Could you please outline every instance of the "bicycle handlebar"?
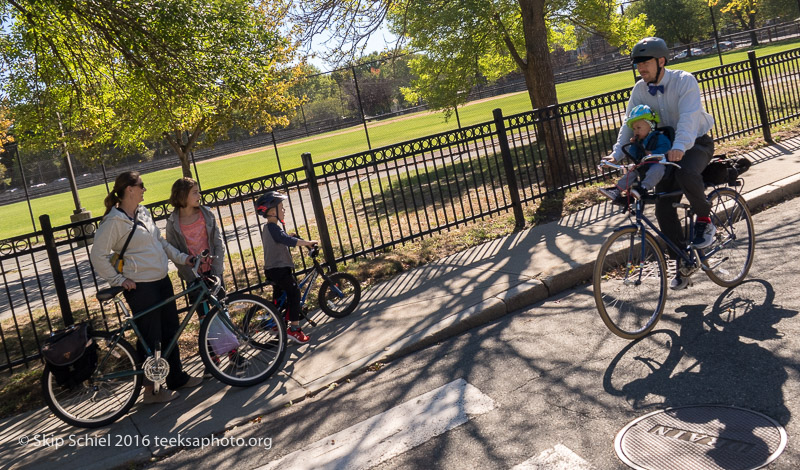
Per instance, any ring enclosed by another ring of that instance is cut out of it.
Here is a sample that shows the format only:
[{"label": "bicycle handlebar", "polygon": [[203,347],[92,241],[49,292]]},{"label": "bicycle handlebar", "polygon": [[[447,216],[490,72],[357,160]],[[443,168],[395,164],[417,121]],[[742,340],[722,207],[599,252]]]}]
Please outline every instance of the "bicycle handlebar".
[{"label": "bicycle handlebar", "polygon": [[674,166],[679,169],[682,167],[676,163],[668,161],[664,154],[651,154],[642,159],[640,163],[635,165],[631,164],[625,165],[611,162],[607,160],[602,160],[598,165],[598,169],[602,169],[604,167],[608,167],[620,170],[631,170],[636,167],[643,164],[658,164]]}]

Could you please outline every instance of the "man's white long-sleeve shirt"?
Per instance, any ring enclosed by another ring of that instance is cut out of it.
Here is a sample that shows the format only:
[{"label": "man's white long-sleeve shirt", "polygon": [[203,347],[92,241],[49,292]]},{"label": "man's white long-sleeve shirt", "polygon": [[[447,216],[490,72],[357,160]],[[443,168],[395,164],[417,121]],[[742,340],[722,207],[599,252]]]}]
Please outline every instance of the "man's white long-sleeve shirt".
[{"label": "man's white long-sleeve shirt", "polygon": [[[675,138],[672,146],[673,150],[685,151],[692,148],[697,138],[709,132],[714,127],[714,117],[704,111],[702,104],[698,83],[692,74],[684,71],[664,69],[664,74],[661,80],[657,85],[664,87],[664,91],[652,96],[648,90],[648,84],[641,80],[636,83],[632,91],[626,110],[626,116],[630,114],[631,109],[640,104],[648,105],[660,118],[659,127],[669,126],[675,128]],[[628,143],[633,134],[632,129],[624,124],[620,130],[617,142],[613,148],[612,156],[619,162],[624,155],[621,149],[622,145]]]}]

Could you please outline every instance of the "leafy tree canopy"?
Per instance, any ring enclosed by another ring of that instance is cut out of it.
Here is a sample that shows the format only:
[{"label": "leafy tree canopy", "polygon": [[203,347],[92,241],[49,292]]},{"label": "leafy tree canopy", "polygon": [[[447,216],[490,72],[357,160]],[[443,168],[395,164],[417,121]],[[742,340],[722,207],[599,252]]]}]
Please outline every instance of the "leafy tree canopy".
[{"label": "leafy tree canopy", "polygon": [[[406,92],[407,99],[424,98],[433,108],[444,109],[465,102],[467,91],[484,80],[492,81],[513,71],[539,67],[549,59],[549,54],[557,45],[570,51],[591,34],[599,34],[615,46],[626,48],[654,31],[645,24],[645,17],[624,18],[612,3],[595,0],[561,1],[544,2],[540,18],[527,18],[522,12],[533,7],[532,2],[508,0],[493,1],[481,0],[469,0],[458,2],[441,1],[423,2],[410,0],[394,5],[389,15],[392,32],[406,38],[412,48],[425,52],[411,60],[411,68],[419,77]],[[546,47],[535,49],[531,35],[526,29],[534,21],[542,21],[546,29]],[[555,104],[554,98],[541,103],[532,97],[532,105],[536,107]],[[553,86],[551,72],[548,86]]]},{"label": "leafy tree canopy", "polygon": [[181,158],[185,175],[190,175],[187,153],[203,138],[209,144],[235,126],[253,130],[287,124],[297,101],[288,91],[301,73],[295,58],[296,47],[284,25],[287,6],[282,0],[145,0],[133,3],[127,0],[87,0],[78,2],[26,0],[0,0],[0,11],[10,25],[10,33],[0,40],[0,55],[10,77],[5,86],[18,130],[23,130],[28,139],[45,146],[64,140],[86,161],[101,159],[109,147],[141,150],[145,142],[166,139]]},{"label": "leafy tree canopy", "polygon": [[[756,28],[756,21],[758,17],[758,13],[763,3],[763,0],[710,0],[708,4],[719,7],[721,12],[732,15],[739,23],[743,29],[750,30]],[[751,33],[751,41],[753,45],[757,45],[758,41],[755,33]]]},{"label": "leafy tree canopy", "polygon": [[647,22],[655,27],[657,36],[663,39],[670,45],[677,43],[688,44],[709,37],[712,30],[708,3],[695,0],[644,0],[639,2],[632,3],[625,13],[627,17],[637,17],[643,14],[647,16]]}]

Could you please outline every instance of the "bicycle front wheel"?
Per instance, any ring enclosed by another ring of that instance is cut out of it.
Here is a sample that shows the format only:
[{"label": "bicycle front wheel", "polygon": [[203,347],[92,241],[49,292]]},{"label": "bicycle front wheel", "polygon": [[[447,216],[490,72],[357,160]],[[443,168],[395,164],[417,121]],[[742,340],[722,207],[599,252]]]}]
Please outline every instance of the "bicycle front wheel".
[{"label": "bicycle front wheel", "polygon": [[666,263],[656,241],[649,233],[645,233],[643,239],[636,227],[627,227],[613,233],[602,246],[598,255],[594,270],[593,281],[594,296],[600,316],[611,332],[625,339],[636,339],[644,336],[652,330],[660,318],[666,302],[667,284],[667,274]]},{"label": "bicycle front wheel", "polygon": [[361,286],[357,279],[353,276],[346,273],[332,273],[322,284],[318,296],[320,308],[329,316],[335,318],[342,318],[353,312],[360,300],[361,294]]},{"label": "bicycle front wheel", "polygon": [[116,343],[112,343],[112,333],[94,332],[91,339],[98,345],[97,356],[97,366],[91,378],[76,384],[72,383],[67,386],[58,385],[48,366],[45,367],[42,377],[42,387],[46,404],[55,415],[64,422],[77,427],[92,428],[105,426],[114,422],[127,413],[134,404],[140,393],[143,379],[142,374],[138,373],[135,349],[124,339],[120,338]]},{"label": "bicycle front wheel", "polygon": [[250,386],[265,381],[282,366],[286,350],[286,331],[272,304],[261,297],[248,294],[229,295],[225,302],[227,313],[231,322],[236,327],[232,330],[220,316],[226,314],[215,308],[203,321],[199,334],[199,347],[201,358],[207,370],[220,381],[233,386]]},{"label": "bicycle front wheel", "polygon": [[711,204],[711,218],[717,230],[713,244],[705,250],[707,256],[702,262],[707,268],[706,273],[711,280],[722,287],[731,287],[740,284],[748,273],[753,261],[755,240],[753,223],[751,215],[746,203],[740,195],[730,188],[724,188],[713,191],[708,197]]}]

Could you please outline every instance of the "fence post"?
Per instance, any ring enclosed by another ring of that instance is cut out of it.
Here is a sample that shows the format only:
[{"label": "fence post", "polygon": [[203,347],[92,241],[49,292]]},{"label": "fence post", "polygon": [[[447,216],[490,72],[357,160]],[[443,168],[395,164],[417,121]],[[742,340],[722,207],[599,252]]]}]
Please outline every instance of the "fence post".
[{"label": "fence post", "polygon": [[39,218],[43,236],[51,270],[54,285],[59,302],[62,316],[65,326],[71,326],[74,322],[66,286],[62,269],[58,258],[58,254],[50,219],[48,214],[42,214]]},{"label": "fence post", "polygon": [[324,214],[324,209],[314,170],[312,158],[310,153],[303,153],[301,156],[303,165],[308,183],[308,187],[311,199],[317,225],[326,263],[332,271],[336,271],[336,259],[334,254],[327,223]]},{"label": "fence post", "polygon": [[772,139],[765,99],[755,54],[753,50],[747,52],[755,91],[759,115],[763,134],[766,141],[772,143]]},{"label": "fence post", "polygon": [[525,223],[516,175],[513,164],[505,126],[501,109],[497,108],[493,110],[493,115],[499,143],[501,151],[501,155],[509,189],[515,221],[515,229],[522,229]]}]

